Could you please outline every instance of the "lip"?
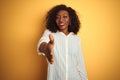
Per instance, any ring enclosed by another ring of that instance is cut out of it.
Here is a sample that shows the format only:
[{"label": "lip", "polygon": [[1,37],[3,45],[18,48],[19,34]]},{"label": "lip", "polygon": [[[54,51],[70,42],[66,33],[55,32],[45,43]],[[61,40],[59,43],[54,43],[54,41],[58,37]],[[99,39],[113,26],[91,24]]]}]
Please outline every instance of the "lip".
[{"label": "lip", "polygon": [[59,26],[64,26],[66,24],[62,23],[59,23]]}]

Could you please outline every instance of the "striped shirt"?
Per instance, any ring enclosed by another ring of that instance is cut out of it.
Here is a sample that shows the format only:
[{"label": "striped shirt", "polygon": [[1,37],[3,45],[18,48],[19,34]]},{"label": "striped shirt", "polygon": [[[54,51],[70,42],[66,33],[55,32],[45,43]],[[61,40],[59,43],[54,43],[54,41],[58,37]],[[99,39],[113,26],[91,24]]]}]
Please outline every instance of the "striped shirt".
[{"label": "striped shirt", "polygon": [[67,35],[66,36],[63,32],[59,32],[59,31],[55,33],[53,33],[50,31],[46,29],[44,33],[40,39],[38,43],[37,48],[38,54],[43,54],[39,51],[39,47],[42,42],[47,42],[48,44],[49,40],[49,34],[52,34],[54,38],[54,46],[53,51],[54,59],[54,63],[52,64],[51,65],[48,61],[48,71],[47,80],[88,80],[87,77],[86,71],[85,69],[84,62],[81,49],[81,44],[80,37],[79,37],[72,32],[71,32]]}]

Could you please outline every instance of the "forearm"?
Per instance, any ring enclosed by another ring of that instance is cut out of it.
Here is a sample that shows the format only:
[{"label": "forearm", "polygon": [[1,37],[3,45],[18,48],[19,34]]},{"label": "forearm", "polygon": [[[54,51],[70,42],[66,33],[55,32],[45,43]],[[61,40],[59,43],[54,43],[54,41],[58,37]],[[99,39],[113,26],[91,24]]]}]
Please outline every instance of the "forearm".
[{"label": "forearm", "polygon": [[45,53],[46,55],[47,48],[47,44],[48,43],[45,42],[41,43],[41,44],[39,48],[39,51]]}]

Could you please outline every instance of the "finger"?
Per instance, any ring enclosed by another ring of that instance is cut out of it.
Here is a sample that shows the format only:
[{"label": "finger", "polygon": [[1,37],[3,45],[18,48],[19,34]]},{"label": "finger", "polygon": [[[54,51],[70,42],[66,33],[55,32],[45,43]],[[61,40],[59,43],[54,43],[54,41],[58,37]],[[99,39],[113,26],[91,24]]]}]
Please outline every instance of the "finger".
[{"label": "finger", "polygon": [[48,56],[47,54],[46,56],[49,62],[52,64],[54,63],[54,57],[52,52],[49,52]]},{"label": "finger", "polygon": [[51,59],[50,62],[52,65],[54,63],[54,59]]},{"label": "finger", "polygon": [[54,44],[54,38],[52,34],[49,34],[50,43]]},{"label": "finger", "polygon": [[53,54],[54,53],[50,52],[50,58],[53,59],[54,57],[53,58]]},{"label": "finger", "polygon": [[52,65],[54,62],[54,58],[51,56],[50,57],[49,55],[48,60]]},{"label": "finger", "polygon": [[50,62],[52,64],[55,62]]},{"label": "finger", "polygon": [[54,62],[54,57],[52,51],[50,54],[50,63],[53,64]]}]

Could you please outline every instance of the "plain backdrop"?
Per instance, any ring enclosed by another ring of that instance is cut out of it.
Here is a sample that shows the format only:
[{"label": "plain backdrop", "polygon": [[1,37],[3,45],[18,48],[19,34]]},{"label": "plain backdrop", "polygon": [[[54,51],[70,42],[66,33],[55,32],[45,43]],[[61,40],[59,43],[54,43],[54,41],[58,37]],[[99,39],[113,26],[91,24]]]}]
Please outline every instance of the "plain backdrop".
[{"label": "plain backdrop", "polygon": [[120,0],[1,0],[0,3],[0,57],[0,80],[46,80],[47,76],[47,65],[46,58],[43,56],[38,56],[37,53],[37,44],[45,29],[45,21],[44,21],[47,11],[54,6],[58,4],[65,4],[72,7],[72,8],[76,10],[79,17],[81,21],[81,28],[78,34],[81,38],[82,42],[82,50],[85,62],[85,64],[89,80],[120,80]]}]

